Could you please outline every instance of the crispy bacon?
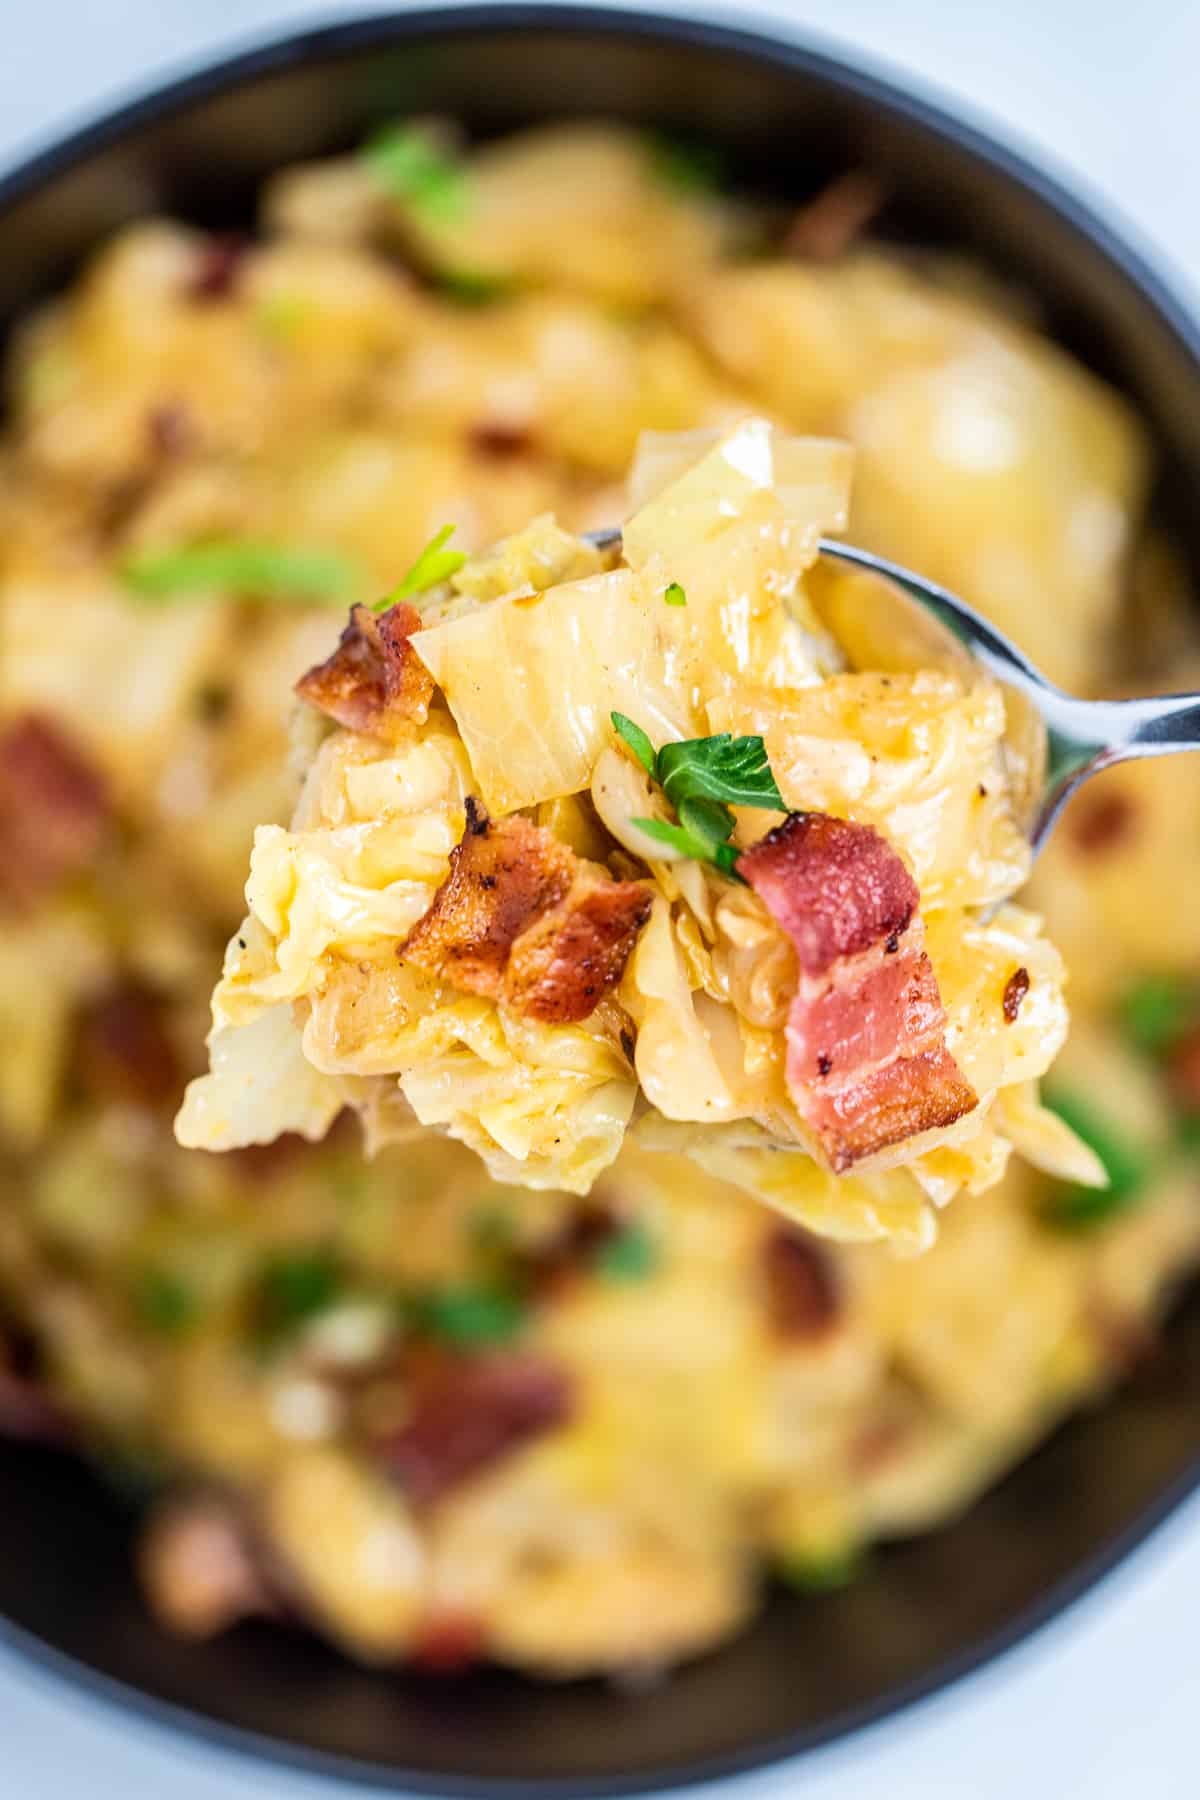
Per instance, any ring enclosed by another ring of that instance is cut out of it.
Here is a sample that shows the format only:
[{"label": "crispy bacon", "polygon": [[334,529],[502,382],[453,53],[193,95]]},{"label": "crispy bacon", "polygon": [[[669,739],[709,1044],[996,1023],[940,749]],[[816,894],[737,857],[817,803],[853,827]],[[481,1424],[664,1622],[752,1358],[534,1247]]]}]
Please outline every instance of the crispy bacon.
[{"label": "crispy bacon", "polygon": [[482,457],[498,461],[528,455],[534,447],[533,436],[527,426],[484,420],[472,427],[469,436],[469,443],[472,450]]},{"label": "crispy bacon", "polygon": [[17,718],[0,731],[0,902],[14,909],[25,908],[86,867],[101,846],[111,811],[102,778],[54,721],[31,712]]},{"label": "crispy bacon", "polygon": [[428,910],[400,946],[398,955],[468,991],[492,997],[543,1023],[571,1023],[587,1017],[618,982],[651,906],[651,896],[637,883],[611,881],[584,868],[573,851],[548,832],[516,815],[494,822],[474,799],[467,799],[468,821],[463,839],[452,855],[450,873]]},{"label": "crispy bacon", "polygon": [[1015,1023],[1019,1015],[1021,1006],[1031,984],[1028,970],[1023,966],[1017,968],[1006,982],[1002,998],[1002,1011],[1006,1022],[1010,1024]]},{"label": "crispy bacon", "polygon": [[768,1321],[773,1332],[782,1340],[813,1341],[826,1335],[836,1324],[842,1308],[842,1293],[836,1265],[827,1248],[811,1234],[791,1225],[773,1227],[763,1244],[762,1263],[765,1280]]},{"label": "crispy bacon", "polygon": [[431,1505],[459,1485],[568,1419],[574,1399],[567,1373],[556,1364],[529,1352],[494,1351],[474,1356],[440,1358],[427,1364],[416,1380],[411,1412],[405,1424],[376,1446],[381,1463],[416,1505]]},{"label": "crispy bacon", "polygon": [[1106,855],[1131,841],[1138,829],[1138,813],[1131,797],[1126,793],[1111,791],[1090,792],[1077,801],[1068,817],[1068,830],[1072,841],[1083,855],[1090,858]]},{"label": "crispy bacon", "polygon": [[550,1302],[567,1294],[621,1229],[621,1220],[608,1206],[585,1200],[550,1238],[526,1253],[522,1260],[522,1273],[529,1288],[539,1302]]},{"label": "crispy bacon", "polygon": [[1200,1113],[1200,1030],[1190,1030],[1171,1047],[1168,1060],[1168,1073],[1173,1094],[1181,1106],[1189,1113]]},{"label": "crispy bacon", "polygon": [[887,192],[879,179],[863,171],[851,171],[830,182],[795,213],[783,241],[784,249],[796,257],[820,263],[837,261],[856,243],[885,202]]},{"label": "crispy bacon", "polygon": [[127,978],[113,985],[86,1009],[80,1022],[77,1055],[80,1072],[88,1091],[101,1098],[140,1105],[151,1106],[177,1100],[182,1081],[180,1063],[166,1026],[162,998],[138,979]]},{"label": "crispy bacon", "polygon": [[444,1607],[429,1614],[422,1625],[409,1656],[410,1664],[424,1672],[441,1676],[461,1674],[477,1664],[482,1658],[486,1643],[486,1628],[481,1616],[461,1609],[449,1609]]},{"label": "crispy bacon", "polygon": [[836,1173],[844,1173],[861,1159],[924,1131],[947,1126],[976,1106],[978,1100],[943,1043],[945,1017],[933,969],[925,952],[918,889],[893,848],[872,828],[817,813],[796,813],[740,857],[737,866],[791,940],[797,952],[800,979],[789,1013],[787,1078],[792,1097]]},{"label": "crispy bacon", "polygon": [[306,673],[296,685],[296,693],[347,728],[398,742],[412,726],[425,722],[435,684],[413,649],[409,639],[421,625],[420,614],[403,600],[377,616],[367,605],[355,605],[334,654]]},{"label": "crispy bacon", "polygon": [[228,299],[235,291],[243,263],[250,249],[249,241],[240,234],[226,233],[212,236],[198,252],[195,267],[186,284],[186,297],[194,302],[206,302]]}]

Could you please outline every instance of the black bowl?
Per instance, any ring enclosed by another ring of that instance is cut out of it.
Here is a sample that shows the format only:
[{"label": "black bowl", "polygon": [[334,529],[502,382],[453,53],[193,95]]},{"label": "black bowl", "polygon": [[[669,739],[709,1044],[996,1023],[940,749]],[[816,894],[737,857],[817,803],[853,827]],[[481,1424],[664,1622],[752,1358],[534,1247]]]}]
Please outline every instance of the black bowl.
[{"label": "black bowl", "polygon": [[[211,1646],[185,1646],[163,1635],[144,1610],[131,1572],[129,1516],[108,1491],[63,1457],[7,1446],[0,1453],[0,1632],[38,1661],[144,1715],[306,1767],[425,1791],[496,1796],[614,1795],[737,1771],[817,1746],[943,1685],[1021,1638],[1091,1585],[1200,1482],[1200,1304],[1181,1310],[1154,1365],[1107,1406],[1068,1425],[958,1523],[929,1538],[879,1553],[868,1578],[844,1593],[802,1601],[780,1594],[749,1633],[640,1696],[590,1682],[549,1689],[497,1671],[450,1682],[361,1671],[303,1636],[250,1626]],[[631,13],[520,6],[412,13],[304,33],[187,79],[86,130],[0,182],[0,316],[11,315],[65,276],[99,238],[134,215],[158,207],[223,227],[249,221],[255,186],[274,165],[348,145],[381,119],[409,109],[447,111],[489,131],[552,115],[595,113],[692,130],[726,144],[741,176],[797,193],[850,164],[883,170],[895,195],[886,223],[917,240],[951,242],[1035,291],[1059,337],[1131,396],[1153,432],[1162,474],[1159,502],[1200,573],[1200,518],[1183,501],[1200,490],[1200,337],[1150,272],[1109,229],[1037,171],[958,121],[826,56],[748,34]]]}]

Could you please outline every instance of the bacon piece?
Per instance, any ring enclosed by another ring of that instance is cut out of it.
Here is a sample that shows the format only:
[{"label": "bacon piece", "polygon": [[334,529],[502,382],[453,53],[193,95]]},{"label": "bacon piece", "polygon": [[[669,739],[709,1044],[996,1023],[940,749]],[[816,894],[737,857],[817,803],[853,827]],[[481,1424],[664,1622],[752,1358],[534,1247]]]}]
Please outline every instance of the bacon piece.
[{"label": "bacon piece", "polygon": [[166,402],[152,408],[147,416],[147,433],[151,448],[155,455],[164,459],[173,459],[186,453],[193,445],[195,430],[190,410],[181,402]]},{"label": "bacon piece", "polygon": [[1171,1088],[1176,1099],[1190,1114],[1200,1112],[1200,1031],[1194,1030],[1186,1033],[1169,1051],[1168,1070]]},{"label": "bacon piece", "polygon": [[925,952],[918,889],[893,848],[872,828],[817,813],[796,813],[741,856],[736,866],[795,945],[800,970],[797,991],[789,1010],[787,1080],[792,1097],[836,1173],[844,1173],[858,1161],[921,1132],[950,1125],[978,1103],[943,1041],[945,1017],[933,969]]},{"label": "bacon piece", "polygon": [[408,641],[421,624],[419,612],[403,600],[377,616],[367,605],[354,605],[336,650],[325,662],[308,671],[296,685],[296,693],[347,728],[398,742],[412,726],[425,723],[435,683]]},{"label": "bacon piece", "polygon": [[570,1023],[586,1018],[618,982],[651,906],[651,896],[636,882],[613,882],[582,867],[574,852],[548,832],[515,815],[494,823],[479,804],[468,797],[466,832],[451,857],[451,870],[430,907],[400,946],[398,955],[468,991],[501,1000],[525,1016],[549,1023]]},{"label": "bacon piece", "polygon": [[382,1464],[416,1505],[431,1505],[459,1485],[565,1421],[571,1414],[573,1398],[568,1373],[545,1358],[518,1351],[496,1351],[469,1357],[434,1359],[417,1378],[408,1422],[376,1446]]},{"label": "bacon piece", "polygon": [[1023,1001],[1030,988],[1030,977],[1027,969],[1021,966],[1007,979],[1002,998],[1002,1011],[1006,1022],[1011,1024],[1016,1022]]},{"label": "bacon piece", "polygon": [[482,1659],[486,1641],[486,1630],[483,1620],[477,1615],[466,1611],[443,1609],[430,1614],[420,1629],[416,1642],[409,1655],[411,1665],[425,1672],[442,1676],[460,1674],[474,1666]]},{"label": "bacon piece", "polygon": [[1104,856],[1126,844],[1137,834],[1138,822],[1137,809],[1130,795],[1120,792],[1103,791],[1088,794],[1078,801],[1068,816],[1068,828],[1071,839],[1085,857]]},{"label": "bacon piece", "polygon": [[91,1092],[105,1099],[151,1106],[177,1100],[183,1077],[176,1051],[166,1028],[162,998],[136,979],[129,978],[114,985],[86,1010],[80,1023],[77,1056],[84,1083]]},{"label": "bacon piece", "polygon": [[621,1230],[621,1222],[616,1213],[606,1206],[588,1201],[576,1208],[558,1231],[547,1241],[537,1246],[522,1258],[523,1275],[534,1295],[540,1302],[549,1302],[569,1292],[578,1279],[593,1263],[598,1254]]},{"label": "bacon piece", "polygon": [[795,213],[783,241],[784,250],[803,260],[826,263],[838,260],[856,243],[886,200],[886,189],[879,179],[863,171],[851,171],[830,182]]},{"label": "bacon piece", "polygon": [[227,299],[234,293],[243,262],[251,246],[246,237],[235,233],[213,235],[199,252],[194,270],[186,285],[186,297],[194,302],[205,302]]},{"label": "bacon piece", "polygon": [[26,907],[87,866],[101,845],[110,816],[108,796],[100,775],[52,720],[30,712],[14,720],[0,732],[0,901],[15,909]]},{"label": "bacon piece", "polygon": [[505,975],[501,998],[519,1013],[545,1023],[570,1023],[587,1017],[620,980],[638,934],[651,913],[652,896],[636,883],[611,881],[581,873],[561,903],[531,925],[514,942]]},{"label": "bacon piece", "polygon": [[472,427],[469,436],[470,448],[480,456],[497,461],[510,459],[529,454],[534,447],[534,440],[527,426],[485,420]]},{"label": "bacon piece", "polygon": [[811,1234],[789,1224],[773,1228],[762,1245],[762,1265],[765,1278],[768,1320],[773,1332],[783,1340],[812,1341],[825,1336],[836,1324],[842,1307],[842,1293],[837,1268],[827,1249]]}]

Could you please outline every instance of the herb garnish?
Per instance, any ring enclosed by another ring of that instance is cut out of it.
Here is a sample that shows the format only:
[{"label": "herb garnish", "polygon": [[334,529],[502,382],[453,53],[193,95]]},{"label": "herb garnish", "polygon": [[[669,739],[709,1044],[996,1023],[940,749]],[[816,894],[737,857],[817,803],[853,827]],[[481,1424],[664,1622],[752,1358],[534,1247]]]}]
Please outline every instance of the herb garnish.
[{"label": "herb garnish", "polygon": [[266,1343],[273,1343],[328,1308],[340,1294],[343,1286],[341,1269],[331,1254],[318,1250],[276,1254],[269,1258],[260,1269],[255,1300],[255,1320],[259,1337]]},{"label": "herb garnish", "polygon": [[468,559],[465,552],[444,549],[456,528],[452,523],[441,528],[422,550],[399,584],[374,606],[379,611],[415,594],[423,592],[447,579],[461,569]]},{"label": "herb garnish", "polygon": [[451,224],[463,218],[469,208],[469,184],[466,171],[459,159],[441,143],[435,130],[426,125],[405,124],[384,129],[371,139],[362,152],[365,163],[377,180],[392,196],[411,205],[434,223]]},{"label": "herb garnish", "polygon": [[143,1322],[164,1335],[173,1336],[183,1333],[195,1322],[200,1310],[197,1296],[194,1290],[182,1277],[167,1269],[150,1268],[143,1271],[137,1282],[134,1298],[138,1313]]},{"label": "herb garnish", "polygon": [[638,829],[689,858],[712,863],[724,873],[740,880],[735,867],[739,852],[729,843],[735,824],[730,808],[733,804],[784,812],[787,808],[773,777],[762,736],[733,737],[727,733],[666,744],[656,752],[647,734],[623,713],[610,714],[613,728],[676,809],[679,825],[641,817],[631,821]]},{"label": "herb garnish", "polygon": [[1177,979],[1163,975],[1147,975],[1127,991],[1121,1000],[1119,1014],[1124,1033],[1134,1048],[1149,1056],[1160,1057],[1168,1055],[1197,1022],[1198,1007],[1196,994]]},{"label": "herb garnish", "polygon": [[517,290],[518,284],[512,277],[462,269],[439,271],[432,279],[437,290],[447,298],[463,306],[478,307],[490,305],[512,296]]},{"label": "herb garnish", "polygon": [[593,1266],[599,1275],[613,1282],[637,1282],[648,1278],[657,1270],[660,1260],[659,1245],[642,1224],[631,1220],[599,1246],[595,1253]]},{"label": "herb garnish", "polygon": [[847,1546],[818,1554],[813,1552],[797,1553],[784,1557],[779,1564],[779,1574],[788,1585],[802,1592],[815,1593],[832,1592],[851,1584],[862,1571],[863,1559],[858,1546]]},{"label": "herb garnish", "polygon": [[664,590],[663,598],[666,604],[673,607],[685,607],[687,603],[686,592],[682,585],[675,581],[671,581]]},{"label": "herb garnish", "polygon": [[726,157],[718,146],[692,137],[663,132],[649,134],[648,145],[651,171],[658,181],[682,195],[701,195],[718,191],[725,182],[727,175]]},{"label": "herb garnish", "polygon": [[363,587],[362,575],[352,562],[334,550],[283,545],[265,540],[210,539],[189,545],[141,551],[123,560],[120,575],[127,588],[142,601],[153,602],[209,592],[245,594],[256,599],[304,604],[322,600],[343,600]]},{"label": "herb garnish", "polygon": [[1108,1118],[1102,1117],[1092,1101],[1075,1090],[1053,1085],[1043,1092],[1043,1103],[1060,1117],[1098,1157],[1108,1175],[1109,1185],[1103,1190],[1065,1182],[1057,1185],[1043,1207],[1043,1218],[1053,1225],[1069,1228],[1087,1228],[1105,1222],[1137,1201],[1152,1171],[1152,1158],[1147,1152],[1130,1142]]},{"label": "herb garnish", "polygon": [[517,1295],[502,1287],[487,1285],[462,1285],[433,1290],[412,1300],[408,1309],[415,1325],[430,1335],[461,1346],[508,1342],[518,1334],[525,1322],[527,1307]]}]

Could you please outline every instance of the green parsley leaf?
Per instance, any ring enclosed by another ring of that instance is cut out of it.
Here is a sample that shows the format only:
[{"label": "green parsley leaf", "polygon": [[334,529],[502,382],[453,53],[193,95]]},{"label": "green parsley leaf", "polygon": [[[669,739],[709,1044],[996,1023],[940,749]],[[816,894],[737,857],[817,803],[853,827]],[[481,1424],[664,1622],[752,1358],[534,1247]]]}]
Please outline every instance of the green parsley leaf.
[{"label": "green parsley leaf", "polygon": [[408,204],[434,224],[452,224],[464,218],[469,210],[469,180],[462,162],[439,142],[435,133],[426,126],[405,124],[384,129],[373,137],[362,152],[363,160],[380,185],[394,198]]},{"label": "green parsley leaf", "polygon": [[462,568],[468,559],[465,552],[448,550],[444,548],[457,527],[448,523],[430,540],[397,586],[375,606],[375,611],[381,611],[403,599],[424,591],[448,579]]},{"label": "green parsley leaf", "polygon": [[260,1335],[269,1342],[284,1336],[328,1308],[341,1293],[343,1276],[337,1262],[328,1252],[313,1250],[278,1254],[269,1258],[259,1271],[255,1312]]},{"label": "green parsley leaf", "polygon": [[498,1287],[464,1285],[435,1290],[413,1301],[411,1310],[415,1323],[430,1334],[458,1345],[476,1345],[508,1342],[519,1333],[525,1321],[527,1309],[518,1297]]},{"label": "green parsley leaf", "polygon": [[640,764],[651,777],[655,777],[656,763],[655,752],[651,741],[646,733],[624,714],[615,711],[610,714],[610,720],[615,731],[633,752]]},{"label": "green parsley leaf", "polygon": [[783,811],[787,809],[774,780],[762,736],[732,737],[726,732],[714,736],[665,744],[657,753],[656,774],[668,799],[678,808],[685,798],[704,797],[725,803]]},{"label": "green parsley leaf", "polygon": [[1148,975],[1128,990],[1120,1003],[1119,1016],[1126,1037],[1133,1047],[1149,1056],[1160,1057],[1168,1053],[1196,1021],[1199,1009],[1195,992],[1176,979],[1161,975]]},{"label": "green parsley leaf", "polygon": [[686,591],[679,582],[671,581],[664,590],[663,598],[666,604],[673,607],[685,607],[687,604]]},{"label": "green parsley leaf", "polygon": [[124,560],[119,572],[127,588],[142,601],[152,602],[212,593],[247,595],[255,599],[309,604],[317,600],[344,601],[363,587],[362,575],[353,563],[335,551],[286,545],[257,540],[215,539],[184,546],[142,551]]},{"label": "green parsley leaf", "polygon": [[509,297],[516,291],[517,283],[510,277],[466,270],[448,271],[439,271],[434,279],[436,288],[448,298],[463,306],[476,307],[490,305]]},{"label": "green parsley leaf", "polygon": [[651,134],[648,145],[652,173],[659,182],[683,195],[699,195],[717,192],[725,182],[727,175],[726,157],[718,146],[688,136],[662,132]]},{"label": "green parsley leaf", "polygon": [[857,1546],[850,1546],[821,1554],[805,1553],[783,1557],[777,1571],[786,1584],[802,1592],[815,1593],[832,1592],[851,1584],[861,1572],[863,1558]]},{"label": "green parsley leaf", "polygon": [[720,802],[701,796],[684,798],[679,804],[678,811],[680,821],[684,828],[709,846],[711,855],[728,841],[734,829],[735,821],[728,807]]},{"label": "green parsley leaf", "polygon": [[676,850],[682,855],[693,860],[711,862],[724,873],[741,880],[736,871],[737,850],[726,842],[714,843],[711,838],[702,837],[684,827],[649,818],[635,818],[630,821],[650,837]]},{"label": "green parsley leaf", "polygon": [[629,1222],[601,1245],[594,1258],[594,1268],[604,1278],[618,1282],[634,1282],[646,1279],[654,1273],[660,1262],[659,1247],[641,1223]]},{"label": "green parsley leaf", "polygon": [[1108,1189],[1094,1189],[1071,1183],[1058,1183],[1045,1203],[1042,1216],[1048,1223],[1065,1228],[1087,1228],[1104,1222],[1130,1207],[1139,1197],[1151,1172],[1152,1158],[1146,1151],[1128,1141],[1098,1109],[1093,1101],[1074,1090],[1053,1085],[1043,1092],[1043,1101],[1096,1153],[1109,1177]]},{"label": "green parsley leaf", "polygon": [[200,1311],[198,1297],[190,1284],[172,1270],[151,1268],[143,1271],[136,1285],[134,1296],[135,1307],[143,1322],[164,1335],[178,1335],[186,1331],[196,1320]]}]

